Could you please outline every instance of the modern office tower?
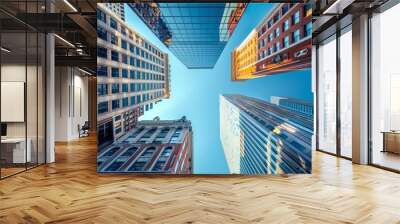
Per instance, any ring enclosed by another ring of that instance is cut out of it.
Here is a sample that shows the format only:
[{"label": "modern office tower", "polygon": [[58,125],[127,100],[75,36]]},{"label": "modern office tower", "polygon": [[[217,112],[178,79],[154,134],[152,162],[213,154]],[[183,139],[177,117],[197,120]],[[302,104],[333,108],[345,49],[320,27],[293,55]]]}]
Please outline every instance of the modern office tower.
[{"label": "modern office tower", "polygon": [[256,72],[257,50],[257,33],[254,29],[242,43],[241,45],[232,52],[232,70],[231,72],[232,76],[232,80],[244,80],[251,79],[255,77],[253,74]]},{"label": "modern office tower", "polygon": [[299,99],[289,98],[285,97],[271,96],[271,98],[270,102],[277,105],[296,112],[302,113],[309,116],[313,116],[313,104],[310,102]]},{"label": "modern office tower", "polygon": [[[312,9],[310,4],[281,3],[276,6],[263,20],[256,28],[257,36],[257,58],[250,57],[253,60],[247,60],[239,66],[232,70],[232,80],[242,80],[291,71],[311,67],[311,59]],[[241,46],[246,46],[253,48],[253,44],[246,44],[253,39],[246,38],[239,48],[234,51],[244,51]],[[257,67],[253,73],[244,69],[254,65]],[[243,75],[237,72],[241,70],[248,71]],[[232,56],[232,63],[236,60],[241,60]]]},{"label": "modern office tower", "polygon": [[220,137],[223,147],[226,159],[231,173],[250,174],[272,174],[295,173],[311,173],[311,141],[313,133],[313,117],[294,111],[276,105],[262,100],[241,95],[220,95]]},{"label": "modern office tower", "polygon": [[116,15],[122,20],[125,21],[125,14],[124,3],[104,3],[107,8],[108,8]]},{"label": "modern office tower", "polygon": [[175,55],[179,60],[189,68],[213,68],[242,15],[247,5],[242,3],[129,3],[129,5],[136,13],[149,27],[167,46]]},{"label": "modern office tower", "polygon": [[97,41],[97,69],[98,91],[98,133],[99,145],[112,141],[120,137],[134,127],[139,116],[143,115],[144,111],[152,109],[154,105],[164,98],[169,97],[169,74],[168,55],[143,38],[110,10],[102,4],[98,4],[97,15],[98,26],[97,27],[98,36]]},{"label": "modern office tower", "polygon": [[139,121],[136,127],[122,138],[98,153],[98,172],[121,172],[144,173],[183,174],[191,174],[193,169],[192,160],[192,132],[191,123],[184,117],[178,120],[160,120],[157,116],[154,120]]}]

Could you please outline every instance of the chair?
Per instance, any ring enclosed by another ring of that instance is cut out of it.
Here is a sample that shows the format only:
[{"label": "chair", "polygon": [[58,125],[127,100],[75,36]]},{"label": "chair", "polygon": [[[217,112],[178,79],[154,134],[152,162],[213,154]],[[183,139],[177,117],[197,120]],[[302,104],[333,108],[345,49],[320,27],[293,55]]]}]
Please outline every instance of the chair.
[{"label": "chair", "polygon": [[89,130],[90,128],[89,121],[85,121],[85,122],[81,127],[78,123],[78,126],[79,138],[84,137],[88,137],[89,135]]}]

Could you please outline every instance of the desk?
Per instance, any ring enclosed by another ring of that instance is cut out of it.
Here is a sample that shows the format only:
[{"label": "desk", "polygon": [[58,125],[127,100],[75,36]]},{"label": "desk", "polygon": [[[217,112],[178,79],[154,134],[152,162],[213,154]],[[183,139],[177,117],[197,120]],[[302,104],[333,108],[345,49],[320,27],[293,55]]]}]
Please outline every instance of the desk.
[{"label": "desk", "polygon": [[[1,153],[2,159],[6,159],[6,163],[22,163],[31,162],[31,147],[32,141],[28,138],[25,142],[25,138],[4,138],[6,139],[1,139],[1,147],[2,152]],[[25,152],[25,146],[26,142],[28,143]]]},{"label": "desk", "polygon": [[385,131],[387,132],[382,132],[383,134],[383,151],[381,152],[390,152],[398,154],[400,154],[400,131]]}]

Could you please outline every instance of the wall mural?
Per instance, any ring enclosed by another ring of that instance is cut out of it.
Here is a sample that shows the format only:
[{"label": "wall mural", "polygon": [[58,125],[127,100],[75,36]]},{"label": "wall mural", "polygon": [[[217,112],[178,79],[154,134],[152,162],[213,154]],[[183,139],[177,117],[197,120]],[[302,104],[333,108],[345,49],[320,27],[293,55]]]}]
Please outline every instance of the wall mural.
[{"label": "wall mural", "polygon": [[279,3],[164,3],[137,2],[133,3],[98,3],[97,8],[97,44],[98,120],[98,141],[97,170],[101,173],[178,174],[298,174],[311,173],[311,146],[313,131],[313,95],[311,91],[311,41],[312,25],[310,4]]}]

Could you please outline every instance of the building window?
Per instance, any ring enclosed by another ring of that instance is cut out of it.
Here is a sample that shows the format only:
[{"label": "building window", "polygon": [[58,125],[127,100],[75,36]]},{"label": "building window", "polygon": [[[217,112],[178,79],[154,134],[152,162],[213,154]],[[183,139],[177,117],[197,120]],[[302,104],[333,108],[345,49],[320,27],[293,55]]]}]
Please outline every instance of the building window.
[{"label": "building window", "polygon": [[313,15],[312,14],[312,5],[310,4],[305,4],[304,7],[304,15],[305,17]]},{"label": "building window", "polygon": [[115,51],[112,51],[112,55],[111,56],[113,61],[115,61],[119,62],[119,53]]},{"label": "building window", "polygon": [[288,12],[289,10],[289,5],[287,4],[283,6],[282,9],[282,16]]},{"label": "building window", "polygon": [[275,45],[276,52],[277,50],[278,52],[281,48],[280,47],[280,42],[276,42]]},{"label": "building window", "polygon": [[98,9],[97,10],[97,18],[98,20],[104,22],[102,23],[106,23],[106,14],[102,11]]},{"label": "building window", "polygon": [[300,11],[296,11],[294,15],[292,17],[292,23],[295,24],[299,23],[300,21]]},{"label": "building window", "polygon": [[289,30],[289,20],[285,20],[285,22],[283,24],[283,31],[285,31]]},{"label": "building window", "polygon": [[113,44],[117,46],[118,46],[118,38],[115,34],[111,33],[111,40],[110,40],[112,44]]},{"label": "building window", "polygon": [[127,48],[127,44],[126,40],[122,40],[121,38],[121,47],[126,50]]},{"label": "building window", "polygon": [[102,47],[97,47],[97,56],[103,58],[107,58],[108,54],[107,53],[107,49]]},{"label": "building window", "polygon": [[130,98],[126,97],[122,99],[122,107],[128,107],[129,105],[129,99]]},{"label": "building window", "polygon": [[127,64],[128,64],[128,58],[126,54],[121,53],[122,61],[122,63]]},{"label": "building window", "polygon": [[119,83],[113,83],[112,86],[112,93],[114,94],[119,93]]},{"label": "building window", "polygon": [[113,67],[112,70],[112,77],[119,77],[119,68],[115,67]]},{"label": "building window", "polygon": [[107,66],[98,66],[97,69],[97,76],[108,76],[108,70]]},{"label": "building window", "polygon": [[135,105],[135,96],[131,96],[130,102],[131,100],[131,105]]},{"label": "building window", "polygon": [[112,110],[115,110],[120,108],[120,100],[118,99],[114,100],[112,100]]},{"label": "building window", "polygon": [[134,66],[135,59],[131,56],[130,59],[130,65],[133,66]]},{"label": "building window", "polygon": [[177,128],[172,136],[171,135],[170,143],[178,143],[182,132],[182,128]]},{"label": "building window", "polygon": [[128,78],[128,73],[127,69],[121,69],[122,78]]},{"label": "building window", "polygon": [[108,85],[106,84],[98,84],[97,86],[97,90],[98,96],[100,96],[107,95],[108,93]]},{"label": "building window", "polygon": [[102,39],[106,41],[108,41],[107,34],[108,34],[107,32],[103,27],[99,26],[97,29],[97,36]]},{"label": "building window", "polygon": [[104,102],[102,102],[98,104],[98,114],[100,114],[108,112],[108,101]]},{"label": "building window", "polygon": [[269,42],[271,42],[273,39],[273,33],[270,33],[268,37],[269,38]]},{"label": "building window", "polygon": [[152,137],[155,132],[156,132],[157,128],[152,128],[148,130],[141,138],[142,139],[148,139]]},{"label": "building window", "polygon": [[279,37],[280,33],[280,29],[278,26],[275,30],[275,36],[278,37]]},{"label": "building window", "polygon": [[310,22],[305,25],[304,26],[304,31],[305,37],[307,37],[312,35],[312,22]]},{"label": "building window", "polygon": [[128,84],[127,83],[123,83],[122,86],[122,92],[126,93],[129,92]]},{"label": "building window", "polygon": [[134,45],[133,44],[129,44],[129,49],[131,53],[134,53]]},{"label": "building window", "polygon": [[110,18],[110,25],[113,29],[118,30],[118,23],[112,18]]},{"label": "building window", "polygon": [[130,70],[130,79],[135,79],[135,71],[134,70]]},{"label": "building window", "polygon": [[167,162],[163,161],[157,161],[152,170],[153,171],[157,172],[158,171],[163,171],[165,167],[165,163]]},{"label": "building window", "polygon": [[283,47],[285,48],[289,47],[290,43],[289,36],[285,36],[284,38]]},{"label": "building window", "polygon": [[272,27],[273,23],[273,20],[272,19],[268,21],[268,28]]},{"label": "building window", "polygon": [[300,32],[298,28],[297,30],[295,30],[292,34],[293,43],[298,43],[296,42],[300,41]]},{"label": "building window", "polygon": [[130,83],[130,92],[134,92],[135,90],[135,84],[134,83]]}]

